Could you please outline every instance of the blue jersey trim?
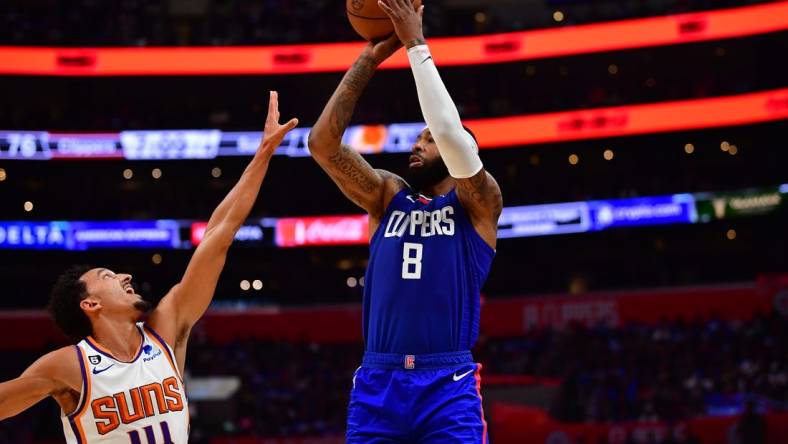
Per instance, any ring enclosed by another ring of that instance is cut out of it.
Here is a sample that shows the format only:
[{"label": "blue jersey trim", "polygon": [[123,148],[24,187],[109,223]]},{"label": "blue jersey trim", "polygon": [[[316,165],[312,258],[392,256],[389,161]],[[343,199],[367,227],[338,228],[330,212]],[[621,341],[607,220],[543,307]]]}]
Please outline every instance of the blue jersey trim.
[{"label": "blue jersey trim", "polygon": [[178,378],[183,385],[183,378],[180,370],[177,366],[177,361],[174,355],[174,351],[175,350],[171,351],[171,346],[151,327],[147,323],[143,324],[143,329],[148,332],[152,334],[161,344],[159,348],[164,348],[164,352],[170,357],[170,361],[176,374]]},{"label": "blue jersey trim", "polygon": [[87,398],[89,395],[87,392],[88,384],[86,366],[79,346],[74,345],[77,354],[80,367],[82,382],[82,387],[80,401],[76,409],[71,413],[67,415],[71,429],[75,437],[78,444],[85,444],[82,440],[78,429],[74,420],[76,415],[82,410],[87,402]]},{"label": "blue jersey trim", "polygon": [[170,351],[170,346],[153,328],[146,324],[144,324],[143,329],[152,334],[161,343],[166,346],[164,351],[169,355],[173,362],[175,362],[175,357]]},{"label": "blue jersey trim", "polygon": [[84,444],[81,438],[79,431],[76,426],[76,425],[73,420],[73,419],[70,418],[69,420],[72,431],[73,432],[75,437],[78,444]]},{"label": "blue jersey trim", "polygon": [[66,416],[73,422],[73,418],[77,413],[81,411],[87,401],[86,399],[87,395],[86,391],[87,389],[87,377],[86,368],[81,351],[76,344],[75,347],[77,355],[80,366],[81,375],[82,379],[82,387],[81,398],[79,403],[76,409],[71,413]]}]

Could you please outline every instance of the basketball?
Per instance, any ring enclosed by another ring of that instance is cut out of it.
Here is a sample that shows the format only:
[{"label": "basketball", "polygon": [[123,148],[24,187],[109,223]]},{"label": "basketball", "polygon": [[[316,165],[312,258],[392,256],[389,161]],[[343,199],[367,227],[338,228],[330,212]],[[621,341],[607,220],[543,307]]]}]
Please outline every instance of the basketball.
[{"label": "basketball", "polygon": [[[346,0],[346,9],[349,21],[356,32],[365,39],[371,41],[379,41],[391,35],[394,31],[393,24],[387,15],[378,5],[376,0]],[[421,7],[422,0],[413,0],[415,8]]]}]

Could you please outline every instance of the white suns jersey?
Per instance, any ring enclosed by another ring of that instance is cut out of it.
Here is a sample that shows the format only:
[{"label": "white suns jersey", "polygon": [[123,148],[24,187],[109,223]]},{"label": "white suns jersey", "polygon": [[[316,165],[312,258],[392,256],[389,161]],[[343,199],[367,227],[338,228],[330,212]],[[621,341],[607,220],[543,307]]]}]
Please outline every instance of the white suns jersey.
[{"label": "white suns jersey", "polygon": [[83,381],[82,393],[77,409],[69,415],[62,415],[66,444],[87,444],[102,443],[125,444],[188,444],[189,412],[184,386],[178,370],[172,349],[148,326],[138,322],[137,327],[143,335],[143,343],[132,362],[121,362],[89,336],[75,346],[79,358]]}]

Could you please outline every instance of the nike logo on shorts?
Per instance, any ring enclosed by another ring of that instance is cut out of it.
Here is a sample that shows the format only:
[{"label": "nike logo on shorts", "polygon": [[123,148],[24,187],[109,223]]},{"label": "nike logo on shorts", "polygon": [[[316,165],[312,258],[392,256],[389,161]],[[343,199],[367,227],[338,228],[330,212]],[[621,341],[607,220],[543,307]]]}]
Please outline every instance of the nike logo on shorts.
[{"label": "nike logo on shorts", "polygon": [[467,376],[469,374],[473,372],[475,370],[471,370],[469,371],[464,373],[460,375],[457,375],[456,371],[453,376],[453,379],[455,382],[460,380]]},{"label": "nike logo on shorts", "polygon": [[100,370],[96,368],[93,369],[92,372],[95,375],[99,374],[105,371],[114,366],[114,364],[111,365],[101,370]]}]

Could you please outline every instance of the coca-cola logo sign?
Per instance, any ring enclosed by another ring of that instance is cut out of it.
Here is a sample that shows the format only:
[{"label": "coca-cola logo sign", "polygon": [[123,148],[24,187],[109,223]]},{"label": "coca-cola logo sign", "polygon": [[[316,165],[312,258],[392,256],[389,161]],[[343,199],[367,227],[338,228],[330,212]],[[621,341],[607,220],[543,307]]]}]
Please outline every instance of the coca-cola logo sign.
[{"label": "coca-cola logo sign", "polygon": [[349,245],[366,244],[368,240],[368,218],[365,214],[357,216],[344,216],[301,218],[287,218],[278,220],[276,230],[276,244],[280,247],[317,246],[324,245]]}]

